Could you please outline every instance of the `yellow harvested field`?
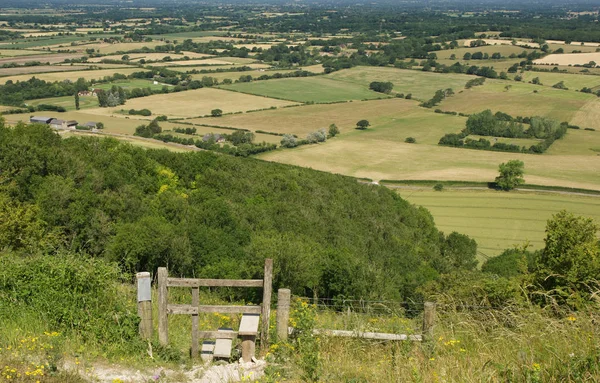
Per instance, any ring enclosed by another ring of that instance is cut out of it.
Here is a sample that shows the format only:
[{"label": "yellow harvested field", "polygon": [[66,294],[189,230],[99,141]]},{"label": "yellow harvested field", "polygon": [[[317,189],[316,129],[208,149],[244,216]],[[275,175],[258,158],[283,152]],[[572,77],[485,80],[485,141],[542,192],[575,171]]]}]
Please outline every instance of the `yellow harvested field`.
[{"label": "yellow harvested field", "polygon": [[556,65],[581,65],[586,64],[593,61],[600,65],[600,52],[594,52],[590,53],[581,53],[559,54],[551,54],[545,57],[535,60],[534,59],[534,64],[543,65],[543,64]]},{"label": "yellow harvested field", "polygon": [[302,70],[307,71],[313,73],[322,73],[324,72],[324,68],[321,64],[317,64],[317,65],[308,66],[300,68]]},{"label": "yellow harvested field", "polygon": [[[71,71],[76,67],[61,67],[53,66],[52,68],[63,68],[64,72],[47,73],[13,76],[0,78],[0,82],[4,82],[10,80],[14,82],[19,81],[26,81],[34,76],[39,79],[50,82],[67,80],[75,81],[79,78],[83,78],[87,80],[96,79],[100,79],[106,76],[111,76],[117,73],[126,75],[141,70],[138,68],[124,68],[112,69],[90,70]],[[82,69],[87,69],[87,67],[82,67]]]},{"label": "yellow harvested field", "polygon": [[170,62],[169,65],[183,66],[202,65],[232,65],[237,63],[234,63],[234,62],[219,58],[215,59],[209,58],[210,59],[198,60],[189,60],[173,62]]},{"label": "yellow harvested field", "polygon": [[10,57],[23,56],[38,55],[46,53],[48,52],[46,52],[34,50],[8,49],[0,49],[0,57]]},{"label": "yellow harvested field", "polygon": [[[593,47],[600,47],[600,43],[592,42],[585,42],[583,43],[581,42],[574,41],[567,45],[572,46],[580,47],[582,46]],[[566,45],[565,41],[557,40],[546,40],[547,45],[548,44],[557,44]]]},{"label": "yellow harvested field", "polygon": [[159,41],[153,41],[151,42],[142,42],[122,43],[118,43],[114,44],[106,43],[95,44],[86,46],[88,48],[93,48],[99,50],[99,53],[106,54],[113,54],[119,52],[125,52],[127,51],[141,49],[145,47],[149,48],[153,48],[159,45],[163,45],[166,43]]},{"label": "yellow harvested field", "polygon": [[[157,61],[162,60],[166,57],[170,57],[174,60],[180,60],[187,56],[189,58],[200,59],[202,58],[213,57],[212,55],[196,53],[192,52],[184,52],[180,54],[172,53],[133,53],[129,54],[129,60],[135,62],[143,59],[147,61]],[[99,63],[105,60],[121,60],[124,54],[117,54],[115,55],[111,55],[99,57],[96,57],[88,59],[88,62]]]},{"label": "yellow harvested field", "polygon": [[[212,109],[221,109],[224,113],[235,112],[283,106],[296,104],[296,103],[280,100],[210,88],[202,88],[202,89],[173,93],[156,95],[128,100],[125,106],[128,109],[150,109],[154,115],[166,115],[170,117],[180,118],[204,116],[210,114]],[[99,108],[86,110],[87,113],[102,115],[108,115],[115,114],[124,107],[121,106],[113,108]]]},{"label": "yellow harvested field", "polygon": [[[368,119],[372,124],[381,116],[391,121],[395,118],[405,117],[415,111],[421,112],[421,108],[417,108],[417,102],[395,98],[393,99],[352,102],[333,104],[308,105],[289,108],[283,108],[252,113],[228,115],[217,118],[204,118],[192,120],[190,122],[247,129],[252,131],[261,130],[282,133],[296,134],[302,136],[321,128],[328,128],[330,124],[335,123],[342,133],[355,131],[356,122],[362,119]],[[440,140],[436,135],[435,140]]]},{"label": "yellow harvested field", "polygon": [[572,125],[577,125],[583,128],[588,127],[594,127],[598,130],[597,134],[600,135],[600,99],[597,99],[589,101],[581,108],[575,113],[574,117],[570,121]]},{"label": "yellow harvested field", "polygon": [[[484,41],[488,44],[493,45],[512,45],[512,40],[508,39],[509,40],[501,39],[481,39]],[[539,48],[539,44],[537,43],[526,41],[520,40],[516,40],[516,45],[521,46],[527,46],[535,48]],[[464,46],[469,47],[471,42],[477,40],[475,39],[468,39],[466,40],[462,40]]]},{"label": "yellow harvested field", "polygon": [[23,36],[26,37],[38,37],[55,36],[63,32],[56,31],[52,31],[54,32],[38,32],[24,33]]},{"label": "yellow harvested field", "polygon": [[[89,68],[86,66],[49,66],[44,65],[40,66],[23,67],[7,68],[0,68],[0,77],[18,75],[27,74],[31,74],[28,78],[32,78],[32,75],[40,73],[59,72],[71,71],[84,70]],[[9,79],[2,79],[3,82]],[[40,77],[37,74],[36,77]]]},{"label": "yellow harvested field", "polygon": [[46,63],[52,64],[65,62],[63,61],[67,59],[81,58],[83,56],[80,54],[66,54],[63,53],[59,54],[40,54],[33,56],[20,56],[4,58],[0,58],[0,66],[7,64],[24,64],[28,62],[34,61],[38,61],[45,64]]}]

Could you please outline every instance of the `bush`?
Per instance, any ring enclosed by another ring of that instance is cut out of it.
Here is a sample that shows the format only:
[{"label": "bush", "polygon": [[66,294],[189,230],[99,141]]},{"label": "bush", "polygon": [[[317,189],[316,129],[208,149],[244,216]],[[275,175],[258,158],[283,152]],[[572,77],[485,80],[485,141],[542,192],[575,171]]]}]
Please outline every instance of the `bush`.
[{"label": "bush", "polygon": [[405,143],[416,143],[416,139],[412,137],[408,137],[405,139]]},{"label": "bush", "polygon": [[369,121],[365,120],[359,120],[356,125],[356,129],[358,129],[362,130],[367,129],[370,125]]},{"label": "bush", "polygon": [[38,314],[51,328],[70,333],[78,333],[87,338],[93,338],[97,341],[106,343],[128,341],[135,341],[138,337],[138,318],[135,303],[119,290],[123,277],[116,263],[112,263],[99,259],[90,258],[80,254],[62,254],[54,256],[35,255],[26,257],[19,257],[14,254],[0,254],[0,312],[11,315],[30,313]]},{"label": "bush", "polygon": [[280,143],[282,147],[291,148],[298,146],[298,142],[297,138],[290,134],[284,134],[284,135]]},{"label": "bush", "polygon": [[136,109],[130,109],[128,112],[129,115],[136,115],[147,116],[151,116],[152,114],[152,112],[148,109],[134,110]]},{"label": "bush", "polygon": [[220,109],[215,109],[211,110],[211,116],[214,117],[221,117],[223,113],[224,112]]},{"label": "bush", "polygon": [[434,190],[437,191],[443,191],[444,187],[445,186],[441,183],[436,183],[433,187]]},{"label": "bush", "polygon": [[405,99],[412,99],[412,95],[413,94],[409,93],[405,96]]}]

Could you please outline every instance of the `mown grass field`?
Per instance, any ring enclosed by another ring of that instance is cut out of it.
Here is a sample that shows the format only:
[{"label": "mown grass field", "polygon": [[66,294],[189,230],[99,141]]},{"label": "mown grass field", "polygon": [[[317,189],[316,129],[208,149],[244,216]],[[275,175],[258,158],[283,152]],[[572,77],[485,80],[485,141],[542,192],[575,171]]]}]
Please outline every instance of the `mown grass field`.
[{"label": "mown grass field", "polygon": [[554,214],[564,209],[575,214],[590,217],[600,223],[600,197],[591,197],[524,192],[502,192],[498,191],[450,190],[439,192],[428,190],[411,190],[397,189],[400,195],[412,203],[426,207],[432,214],[438,228],[448,234],[454,230],[468,235],[477,241],[479,251],[485,255],[492,256],[499,254],[502,250],[529,242],[534,250],[544,247],[545,228],[547,220]]},{"label": "mown grass field", "polygon": [[389,81],[393,83],[394,87],[393,91],[397,93],[412,94],[414,98],[422,100],[427,100],[431,98],[438,89],[452,88],[455,92],[459,89],[463,88],[467,81],[473,78],[473,76],[458,74],[445,74],[381,67],[354,67],[354,68],[338,71],[328,75],[325,77],[332,79],[362,86],[368,88],[369,84],[374,81]]},{"label": "mown grass field", "polygon": [[[47,104],[64,107],[68,111],[75,111],[75,100],[74,96],[64,96],[62,97],[58,97],[30,100],[24,102],[29,105],[36,106],[42,104]],[[98,101],[97,97],[87,96],[85,97],[80,97],[80,108],[85,109],[98,107]],[[55,113],[53,112],[35,112],[38,114],[51,113]]]},{"label": "mown grass field", "polygon": [[[476,113],[486,109],[490,109],[495,112],[500,110],[513,116],[546,116],[562,121],[571,121],[579,110],[592,100],[597,100],[597,96],[573,91],[558,90],[550,87],[510,81],[488,79],[483,86],[478,86],[467,90],[463,90],[444,100],[439,106],[442,110],[469,113]],[[600,127],[600,120],[584,127]]]},{"label": "mown grass field", "polygon": [[226,85],[220,86],[224,89],[228,89],[246,93],[301,102],[315,102],[320,103],[342,101],[384,98],[388,96],[383,94],[374,92],[368,89],[368,86],[335,80],[329,78],[318,76],[319,77],[296,78],[283,79]]},{"label": "mown grass field", "polygon": [[39,73],[58,72],[73,71],[89,69],[87,66],[79,65],[80,66],[75,65],[73,66],[41,65],[39,66],[14,67],[0,68],[0,81],[8,81],[9,79],[4,76],[26,75],[29,74],[28,79]]},{"label": "mown grass field", "polygon": [[537,77],[538,77],[543,85],[548,86],[552,86],[563,80],[566,87],[570,90],[579,90],[584,87],[593,88],[600,86],[600,76],[596,75],[562,73],[550,72],[537,72],[527,71],[521,74],[524,82],[528,82]]},{"label": "mown grass field", "polygon": [[[79,78],[83,78],[87,80],[96,80],[101,79],[107,76],[111,76],[117,73],[127,75],[141,70],[138,68],[118,68],[110,69],[88,70],[73,70],[78,67],[70,66],[51,66],[50,68],[55,68],[62,72],[45,73],[22,75],[13,75],[6,77],[0,77],[0,82],[5,82],[9,80],[14,82],[21,81],[26,81],[34,76],[39,79],[52,82],[67,80],[75,81]],[[87,67],[81,67],[81,69],[87,69]],[[38,67],[30,67],[34,69]],[[17,70],[21,68],[13,68]]]},{"label": "mown grass field", "polygon": [[[498,173],[498,164],[516,159],[524,161],[526,182],[532,184],[562,186],[600,190],[600,164],[598,153],[588,149],[583,153],[576,153],[572,150],[564,149],[562,153],[553,155],[546,154],[542,155],[486,151],[458,148],[442,147],[435,144],[433,134],[428,145],[415,134],[418,144],[409,144],[390,139],[389,134],[393,134],[393,130],[380,129],[376,127],[363,132],[359,131],[348,134],[343,134],[322,144],[304,146],[290,150],[279,150],[258,156],[266,160],[280,162],[363,178],[395,180],[413,179],[418,180],[440,180],[493,181]],[[570,129],[565,139],[570,139],[582,145],[589,133],[598,133]],[[440,121],[429,126],[430,119],[426,119],[420,125],[424,132],[430,131],[432,126],[439,126]],[[464,125],[457,123],[456,128]],[[452,120],[440,120],[445,123]]]},{"label": "mown grass field", "polygon": [[536,64],[545,64],[568,65],[574,65],[578,64],[581,65],[589,63],[591,61],[600,62],[600,52],[592,52],[588,53],[575,53],[555,54],[551,54],[542,58],[533,61]]},{"label": "mown grass field", "polygon": [[[416,101],[393,98],[384,100],[358,101],[328,105],[309,105],[250,113],[229,115],[218,118],[206,118],[191,120],[193,122],[248,129],[253,131],[262,130],[280,133],[295,134],[302,137],[309,133],[321,128],[327,129],[331,124],[336,124],[344,136],[353,135],[361,135],[368,139],[388,140],[395,142],[403,142],[409,136],[416,138],[418,142],[436,144],[444,134],[460,130],[464,124],[465,118],[438,114],[419,107]],[[370,122],[372,127],[366,131],[356,131],[356,123],[365,118]]]},{"label": "mown grass field", "polygon": [[111,115],[124,108],[128,109],[150,109],[154,115],[166,115],[170,117],[188,118],[202,116],[210,114],[212,109],[220,109],[225,113],[284,106],[294,104],[292,102],[255,96],[236,92],[231,92],[219,89],[209,88],[200,89],[182,92],[166,94],[161,94],[128,100],[125,106],[120,106],[113,108],[100,108],[89,110],[90,113],[101,115]]},{"label": "mown grass field", "polygon": [[[524,51],[528,53],[533,51],[522,47],[504,44],[500,45],[499,43],[496,45],[490,45],[478,47],[463,47],[455,49],[445,50],[435,52],[438,58],[443,59],[449,59],[452,54],[455,54],[457,60],[462,60],[466,52],[473,54],[473,53],[478,52],[487,53],[491,57],[493,53],[499,53],[503,56],[507,57],[514,53],[517,55]],[[482,60],[470,60],[469,61],[473,65]]]}]

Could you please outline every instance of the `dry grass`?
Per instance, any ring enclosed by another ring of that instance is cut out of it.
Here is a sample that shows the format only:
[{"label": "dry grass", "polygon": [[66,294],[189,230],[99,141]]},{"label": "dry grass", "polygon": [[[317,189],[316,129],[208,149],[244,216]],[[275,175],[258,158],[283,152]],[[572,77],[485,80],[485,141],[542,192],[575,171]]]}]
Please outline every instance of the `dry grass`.
[{"label": "dry grass", "polygon": [[[213,109],[220,109],[225,113],[284,106],[294,104],[287,101],[278,100],[244,94],[217,89],[207,88],[175,93],[156,95],[128,100],[125,109],[150,109],[154,115],[166,115],[170,117],[195,117],[210,114]],[[109,115],[114,114],[124,107],[120,106],[115,108],[101,108],[89,110],[89,113],[101,115]]]},{"label": "dry grass", "polygon": [[[118,68],[112,69],[90,70],[73,71],[74,66],[54,66],[50,68],[60,68],[64,70],[63,72],[35,74],[36,78],[51,82],[58,81],[62,81],[68,79],[75,82],[79,78],[83,78],[87,80],[97,79],[101,79],[106,76],[111,76],[116,73],[120,73],[126,75],[141,70],[138,68]],[[0,81],[5,81],[12,80],[13,82],[20,81],[28,81],[33,75],[22,75],[20,76],[13,76],[1,78]]]},{"label": "dry grass", "polygon": [[535,60],[534,59],[534,64],[538,64],[542,65],[546,64],[555,65],[581,65],[589,63],[591,61],[598,63],[600,63],[600,52],[595,52],[591,53],[579,53],[557,54],[551,54],[545,57]]},{"label": "dry grass", "polygon": [[119,52],[125,52],[127,51],[141,49],[145,47],[153,48],[159,45],[163,45],[166,43],[159,41],[153,41],[151,42],[142,42],[122,43],[118,43],[114,44],[104,43],[87,45],[86,48],[93,48],[99,51],[99,53],[106,54],[113,54]]},{"label": "dry grass", "polygon": [[[133,53],[128,55],[130,56],[129,61],[136,62],[142,59],[149,61],[155,61],[162,60],[166,57],[170,57],[173,59],[182,59],[186,56],[190,58],[200,58],[213,57],[212,55],[196,53],[192,52],[182,52],[181,54],[169,53]],[[95,57],[88,60],[90,62],[98,63],[104,60],[121,60],[123,56],[121,53],[116,55],[111,55],[99,57]]]},{"label": "dry grass", "polygon": [[18,64],[22,64],[33,61],[38,61],[42,63],[47,63],[51,64],[60,63],[67,59],[80,58],[82,57],[82,55],[76,54],[66,54],[62,53],[60,54],[41,54],[33,56],[20,56],[0,59],[0,66],[11,63]]},{"label": "dry grass", "polygon": [[[283,108],[240,115],[229,115],[218,118],[207,118],[192,120],[192,122],[234,127],[252,130],[262,130],[283,133],[296,134],[302,137],[320,128],[327,128],[331,124],[336,124],[342,133],[354,132],[358,120],[365,119],[370,121],[372,125],[377,126],[405,119],[412,115],[421,115],[424,111],[417,106],[417,102],[400,99],[388,99],[384,100],[363,101],[326,105],[311,105],[289,108]],[[399,121],[395,130],[402,128]],[[403,141],[405,137],[398,137],[397,140]],[[458,129],[457,125],[450,129]],[[438,134],[444,134],[435,129]]]},{"label": "dry grass", "polygon": [[1,49],[0,52],[0,57],[9,57],[26,56],[30,56],[43,54],[45,52],[35,50],[9,49]]},{"label": "dry grass", "polygon": [[[82,70],[89,68],[86,66],[80,66],[76,65],[70,66],[54,66],[42,65],[40,66],[19,67],[11,68],[0,68],[0,77],[27,74],[36,74],[41,73],[60,72]],[[29,79],[33,76],[28,76]]]}]

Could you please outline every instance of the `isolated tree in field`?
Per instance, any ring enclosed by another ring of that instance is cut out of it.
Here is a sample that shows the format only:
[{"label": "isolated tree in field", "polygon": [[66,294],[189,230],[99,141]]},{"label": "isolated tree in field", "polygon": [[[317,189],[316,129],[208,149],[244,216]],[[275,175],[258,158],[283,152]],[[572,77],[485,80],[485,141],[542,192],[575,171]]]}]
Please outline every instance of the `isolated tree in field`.
[{"label": "isolated tree in field", "polygon": [[393,87],[393,83],[389,82],[380,82],[376,81],[370,83],[370,89],[377,92],[389,94],[392,91]]},{"label": "isolated tree in field", "polygon": [[211,110],[211,113],[212,117],[221,117],[223,113],[224,112],[220,109],[215,109]]},{"label": "isolated tree in field", "polygon": [[328,132],[328,136],[330,137],[334,137],[340,133],[339,129],[335,124],[331,124],[329,127]]},{"label": "isolated tree in field", "polygon": [[369,121],[365,120],[359,120],[356,125],[356,129],[358,129],[362,130],[367,129],[370,125]]},{"label": "isolated tree in field", "polygon": [[519,160],[511,160],[506,163],[502,163],[499,167],[499,176],[495,180],[498,187],[505,191],[511,190],[525,182],[523,177],[524,171],[524,163]]},{"label": "isolated tree in field", "polygon": [[74,96],[75,100],[75,106],[76,110],[80,110],[80,102],[79,93],[77,92],[76,91]]},{"label": "isolated tree in field", "polygon": [[547,291],[552,291],[557,294],[558,299],[566,299],[567,303],[578,304],[577,300],[583,297],[587,298],[592,292],[589,287],[590,282],[596,284],[600,274],[600,243],[596,235],[600,230],[600,225],[596,224],[592,219],[576,216],[563,210],[552,217],[547,223],[546,230],[545,247],[535,263],[535,281]]}]

